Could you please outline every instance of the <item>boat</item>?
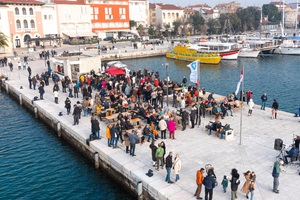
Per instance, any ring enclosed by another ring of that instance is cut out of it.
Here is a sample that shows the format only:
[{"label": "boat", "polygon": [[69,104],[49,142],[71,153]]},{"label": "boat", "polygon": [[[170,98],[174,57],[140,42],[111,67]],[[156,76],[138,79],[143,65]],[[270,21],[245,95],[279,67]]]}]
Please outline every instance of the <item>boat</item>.
[{"label": "boat", "polygon": [[213,42],[198,42],[194,48],[200,53],[215,53],[219,54],[222,58],[224,60],[236,60],[241,49],[242,48],[239,48],[237,43],[231,43]]},{"label": "boat", "polygon": [[278,46],[276,46],[272,40],[265,38],[251,37],[245,38],[245,42],[249,43],[250,48],[260,50],[260,55],[264,55],[262,56],[269,54],[273,54]]},{"label": "boat", "polygon": [[257,58],[260,52],[261,51],[255,48],[251,48],[249,44],[250,43],[245,43],[240,46],[242,47],[240,53],[239,51],[238,57],[247,58]]},{"label": "boat", "polygon": [[171,50],[167,51],[166,56],[168,58],[179,60],[187,61],[192,62],[196,60],[199,60],[200,63],[205,64],[219,64],[221,60],[221,56],[215,53],[200,53],[196,51],[198,50],[192,49],[190,45],[186,44],[180,44],[176,46]]},{"label": "boat", "polygon": [[275,51],[275,53],[287,55],[300,55],[300,37],[298,36],[294,36],[292,37],[288,37],[281,39],[283,40],[282,42]]}]

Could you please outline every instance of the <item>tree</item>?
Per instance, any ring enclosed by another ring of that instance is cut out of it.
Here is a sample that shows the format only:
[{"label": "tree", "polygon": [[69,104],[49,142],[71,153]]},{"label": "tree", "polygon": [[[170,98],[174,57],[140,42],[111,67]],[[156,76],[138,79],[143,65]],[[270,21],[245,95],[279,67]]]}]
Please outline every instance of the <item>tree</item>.
[{"label": "tree", "polygon": [[148,30],[148,35],[153,38],[155,35],[155,30],[153,26],[154,25],[150,25],[149,29]]},{"label": "tree", "polygon": [[4,48],[10,46],[8,44],[8,40],[4,33],[2,32],[0,32],[0,48]]},{"label": "tree", "polygon": [[282,13],[278,11],[278,8],[273,4],[264,4],[262,8],[263,16],[267,16],[268,17],[268,21],[274,22],[278,22],[281,21],[282,17]]},{"label": "tree", "polygon": [[170,25],[168,24],[164,24],[165,32],[164,30],[165,36],[164,34],[165,37],[169,37],[170,27]]},{"label": "tree", "polygon": [[200,12],[196,11],[195,13],[190,16],[190,22],[193,27],[194,34],[196,34],[196,33],[201,31],[201,29],[205,22],[204,18],[201,16]]},{"label": "tree", "polygon": [[137,26],[137,22],[133,20],[130,20],[130,29]]},{"label": "tree", "polygon": [[158,25],[157,23],[155,28],[156,36],[161,37],[161,34],[162,26],[159,22]]},{"label": "tree", "polygon": [[144,36],[144,28],[142,24],[140,24],[137,29],[138,32],[140,36]]},{"label": "tree", "polygon": [[208,34],[216,34],[220,33],[218,31],[220,28],[221,27],[220,24],[219,20],[215,19],[209,19],[206,25],[207,25],[208,29],[207,30]]},{"label": "tree", "polygon": [[258,29],[258,28],[260,24],[260,10],[259,10],[255,7],[248,7],[246,8],[241,8],[237,10],[236,15],[240,18],[241,22],[242,29],[243,31],[254,30]]},{"label": "tree", "polygon": [[182,24],[181,20],[177,19],[178,20],[173,21],[173,31],[175,36],[178,35],[179,29],[179,28]]},{"label": "tree", "polygon": [[225,14],[221,14],[219,18],[219,22],[221,27],[222,32],[225,33],[230,33],[228,32],[236,33],[236,32],[241,30],[241,21],[239,17],[234,13],[227,13]]}]

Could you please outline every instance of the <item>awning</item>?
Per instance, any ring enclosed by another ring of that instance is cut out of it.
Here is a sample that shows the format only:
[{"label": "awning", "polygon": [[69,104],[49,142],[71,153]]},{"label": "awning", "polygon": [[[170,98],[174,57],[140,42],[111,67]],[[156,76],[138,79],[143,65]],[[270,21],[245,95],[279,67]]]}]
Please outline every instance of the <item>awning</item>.
[{"label": "awning", "polygon": [[106,70],[106,71],[109,75],[113,76],[120,75],[124,75],[127,73],[123,70],[115,67],[111,67],[107,69]]},{"label": "awning", "polygon": [[64,35],[71,37],[92,37],[96,36],[96,34],[92,32],[79,32],[79,30],[76,34],[76,32],[63,32]]}]

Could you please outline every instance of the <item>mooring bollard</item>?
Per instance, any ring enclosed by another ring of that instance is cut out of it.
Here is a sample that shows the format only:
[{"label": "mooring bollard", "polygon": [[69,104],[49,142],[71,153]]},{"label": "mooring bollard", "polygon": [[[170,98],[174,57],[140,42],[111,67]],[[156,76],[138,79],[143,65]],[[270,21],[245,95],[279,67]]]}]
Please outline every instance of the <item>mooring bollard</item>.
[{"label": "mooring bollard", "polygon": [[61,125],[59,121],[57,124],[57,129],[58,137],[61,137]]},{"label": "mooring bollard", "polygon": [[99,169],[99,154],[100,153],[96,152],[94,154],[95,168],[98,169]]},{"label": "mooring bollard", "polygon": [[38,118],[38,111],[37,107],[34,107],[34,110],[35,118]]},{"label": "mooring bollard", "polygon": [[19,102],[21,106],[22,104],[22,94],[20,92],[19,97]]},{"label": "mooring bollard", "polygon": [[143,189],[142,185],[142,181],[138,181],[140,182],[137,182],[137,186],[136,190],[137,188],[138,200],[142,200],[142,193]]},{"label": "mooring bollard", "polygon": [[7,82],[6,85],[5,84],[6,87],[6,91],[8,95],[9,93],[9,86]]}]

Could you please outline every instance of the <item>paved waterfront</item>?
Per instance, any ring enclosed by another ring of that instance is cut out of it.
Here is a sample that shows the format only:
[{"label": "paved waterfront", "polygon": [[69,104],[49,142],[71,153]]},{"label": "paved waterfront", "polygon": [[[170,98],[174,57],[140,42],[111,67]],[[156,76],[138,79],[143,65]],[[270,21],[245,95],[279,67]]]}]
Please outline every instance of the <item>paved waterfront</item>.
[{"label": "paved waterfront", "polygon": [[[242,173],[248,170],[254,170],[257,176],[256,180],[255,199],[274,200],[298,199],[300,195],[299,187],[300,179],[295,166],[284,166],[285,172],[281,173],[280,180],[280,194],[276,194],[272,192],[272,175],[271,177],[272,166],[278,153],[274,148],[274,140],[281,137],[286,145],[292,144],[293,134],[299,134],[300,123],[298,118],[294,118],[292,114],[279,111],[278,119],[274,120],[271,119],[271,110],[267,108],[266,111],[261,111],[260,106],[256,105],[251,117],[247,117],[247,107],[244,108],[243,115],[243,130],[242,145],[239,145],[240,121],[240,112],[235,110],[234,117],[227,117],[221,121],[224,125],[227,121],[234,130],[235,134],[234,140],[229,141],[221,140],[212,135],[208,136],[204,129],[204,124],[207,124],[209,120],[214,120],[209,115],[203,120],[200,128],[191,129],[187,128],[185,131],[177,130],[175,134],[176,140],[165,140],[167,151],[172,151],[180,154],[182,163],[182,171],[180,175],[181,178],[179,182],[171,185],[164,182],[166,172],[163,169],[158,172],[154,170],[154,176],[150,178],[145,175],[148,169],[152,169],[151,153],[148,142],[141,146],[137,145],[136,152],[137,156],[133,158],[124,152],[124,147],[120,145],[121,149],[112,149],[107,147],[107,141],[105,138],[105,124],[101,122],[101,135],[104,139],[92,142],[91,146],[105,152],[111,163],[122,166],[123,171],[130,171],[131,179],[142,180],[147,186],[151,193],[159,199],[195,199],[193,196],[196,188],[195,181],[195,176],[196,170],[208,163],[212,164],[215,168],[215,172],[218,178],[219,185],[224,174],[230,177],[230,172],[232,168],[237,168],[241,177],[241,187],[244,181]],[[46,92],[44,96],[45,101],[38,101],[39,105],[44,105],[46,110],[57,117],[72,129],[80,132],[81,137],[87,138],[90,133],[90,117],[82,117],[79,126],[72,126],[73,122],[73,118],[65,114],[61,117],[57,116],[60,111],[66,112],[64,105],[64,101],[67,95],[60,93],[59,100],[60,104],[55,104],[52,89],[53,85],[50,80],[51,85],[45,87]],[[9,73],[10,79],[9,83],[16,88],[23,86],[23,90],[32,100],[34,96],[39,96],[37,91],[28,89],[27,71],[20,71],[16,70],[16,63],[14,63],[15,72]],[[218,186],[214,189],[214,199],[230,199],[230,185],[227,193],[223,194],[221,186]],[[38,60],[30,63],[32,70],[32,74],[40,73],[46,70],[42,61]],[[239,190],[239,199],[245,198]],[[71,99],[74,104],[78,99]],[[174,174],[172,174],[172,180],[174,180]],[[204,189],[201,196],[203,197]]]}]

